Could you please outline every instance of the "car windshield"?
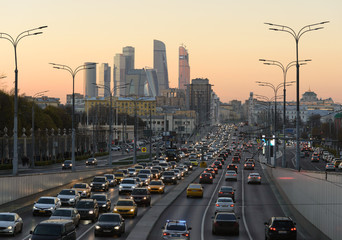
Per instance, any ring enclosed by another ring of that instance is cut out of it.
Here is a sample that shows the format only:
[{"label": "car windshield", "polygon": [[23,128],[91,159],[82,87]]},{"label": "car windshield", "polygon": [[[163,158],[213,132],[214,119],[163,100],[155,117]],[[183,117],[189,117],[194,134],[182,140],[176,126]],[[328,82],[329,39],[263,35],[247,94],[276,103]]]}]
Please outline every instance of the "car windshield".
[{"label": "car windshield", "polygon": [[135,172],[135,168],[128,168],[128,171],[131,172]]},{"label": "car windshield", "polygon": [[135,189],[132,191],[132,195],[146,195],[147,194],[147,190],[145,189]]},{"label": "car windshield", "polygon": [[261,176],[257,173],[251,173],[250,176],[255,177]]},{"label": "car windshield", "polygon": [[232,187],[221,187],[221,190],[219,191],[226,192],[232,192]]},{"label": "car windshield", "polygon": [[236,220],[236,216],[233,214],[217,214],[216,216],[216,220]]},{"label": "car windshield", "polygon": [[58,194],[63,195],[75,195],[75,190],[63,190]]},{"label": "car windshield", "polygon": [[122,184],[135,184],[135,180],[129,179],[123,179],[121,183]]},{"label": "car windshield", "polygon": [[75,188],[86,188],[86,184],[76,184],[72,187]]},{"label": "car windshield", "polygon": [[115,176],[118,177],[123,177],[123,173],[115,173]]},{"label": "car windshield", "polygon": [[106,215],[101,215],[98,221],[101,222],[120,222],[120,216],[115,214],[116,215],[112,214],[104,214]]},{"label": "car windshield", "polygon": [[117,206],[133,206],[133,201],[118,201],[117,204]]},{"label": "car windshield", "polygon": [[35,229],[33,233],[33,235],[37,235],[52,236],[60,236],[62,231],[62,229],[61,225],[53,224],[38,224]]},{"label": "car windshield", "polygon": [[274,221],[272,225],[273,227],[278,228],[291,228],[295,225],[290,221]]},{"label": "car windshield", "polygon": [[44,198],[40,198],[37,202],[37,203],[44,204],[54,204],[54,199]]},{"label": "car windshield", "polygon": [[94,202],[90,201],[79,201],[76,206],[78,208],[93,208],[94,206]]},{"label": "car windshield", "polygon": [[139,174],[138,177],[141,178],[148,178],[148,175],[146,174]]},{"label": "car windshield", "polygon": [[220,198],[216,201],[219,202],[232,202],[234,201],[230,198]]},{"label": "car windshield", "polygon": [[0,215],[0,221],[14,221],[14,215]]},{"label": "car windshield", "polygon": [[94,159],[93,158],[90,158],[86,161],[90,162],[88,161],[94,161]]},{"label": "car windshield", "polygon": [[150,170],[146,169],[148,170],[140,170],[140,173],[144,173],[149,174],[150,172]]},{"label": "car windshield", "polygon": [[169,223],[166,228],[168,230],[180,231],[184,231],[186,230],[186,226],[183,224]]},{"label": "car windshield", "polygon": [[235,174],[235,171],[227,171],[226,174]]},{"label": "car windshield", "polygon": [[71,164],[73,162],[71,161],[65,161],[64,164]]},{"label": "car windshield", "polygon": [[150,185],[162,185],[162,182],[158,181],[152,181],[151,180]]},{"label": "car windshield", "polygon": [[108,178],[106,179],[114,179],[114,176],[112,175],[106,175],[104,176]]},{"label": "car windshield", "polygon": [[202,186],[197,184],[196,184],[189,185],[189,188],[194,189],[200,189],[201,187]]},{"label": "car windshield", "polygon": [[164,172],[163,175],[168,175],[173,176],[174,174],[174,172],[172,171],[168,172]]},{"label": "car windshield", "polygon": [[161,163],[158,165],[163,166],[168,166],[168,164],[166,163]]},{"label": "car windshield", "polygon": [[63,209],[58,209],[51,215],[54,216],[69,217],[71,216],[71,210]]},{"label": "car windshield", "polygon": [[106,182],[106,179],[104,178],[95,178],[94,177],[93,182]]},{"label": "car windshield", "polygon": [[94,195],[90,198],[95,199],[98,201],[106,201],[106,196],[104,195]]}]

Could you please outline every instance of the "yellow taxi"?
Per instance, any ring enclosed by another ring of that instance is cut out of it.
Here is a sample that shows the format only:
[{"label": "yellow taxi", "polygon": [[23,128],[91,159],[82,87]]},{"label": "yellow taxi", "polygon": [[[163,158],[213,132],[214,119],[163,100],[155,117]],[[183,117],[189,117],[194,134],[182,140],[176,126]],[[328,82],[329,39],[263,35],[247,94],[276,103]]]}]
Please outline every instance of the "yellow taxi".
[{"label": "yellow taxi", "polygon": [[203,196],[203,188],[201,184],[193,183],[191,185],[190,183],[187,189],[187,197],[198,197],[202,198]]},{"label": "yellow taxi", "polygon": [[192,166],[198,166],[198,162],[197,159],[190,159],[190,164],[191,162]]},{"label": "yellow taxi", "polygon": [[130,199],[119,199],[118,201],[114,207],[113,211],[114,213],[118,213],[122,216],[129,216],[133,217],[137,216],[138,209],[137,204],[133,201],[135,200],[128,198]]},{"label": "yellow taxi", "polygon": [[148,186],[148,190],[152,193],[164,193],[165,186],[162,180],[152,180]]},{"label": "yellow taxi", "polygon": [[137,170],[134,171],[138,172],[142,169],[144,169],[144,166],[140,165],[137,165],[133,167]]},{"label": "yellow taxi", "polygon": [[124,173],[120,171],[117,171],[113,173],[118,184],[119,183],[121,182],[124,177],[125,179],[125,174]]},{"label": "yellow taxi", "polygon": [[72,188],[77,190],[77,191],[80,195],[82,197],[89,198],[91,194],[91,187],[86,183],[76,183]]}]

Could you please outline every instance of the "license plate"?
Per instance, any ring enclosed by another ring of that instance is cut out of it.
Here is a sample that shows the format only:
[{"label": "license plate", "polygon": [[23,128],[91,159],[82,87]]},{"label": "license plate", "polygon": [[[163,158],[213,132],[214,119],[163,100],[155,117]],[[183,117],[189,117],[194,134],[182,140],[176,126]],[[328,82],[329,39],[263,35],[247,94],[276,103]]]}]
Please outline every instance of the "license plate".
[{"label": "license plate", "polygon": [[111,230],[103,230],[103,232],[111,232]]},{"label": "license plate", "polygon": [[288,232],[286,231],[278,231],[279,234],[286,234]]},{"label": "license plate", "polygon": [[172,237],[180,237],[180,234],[171,234]]},{"label": "license plate", "polygon": [[45,213],[45,211],[43,210],[38,211],[41,213]]},{"label": "license plate", "polygon": [[228,207],[228,205],[222,205],[222,207]]}]

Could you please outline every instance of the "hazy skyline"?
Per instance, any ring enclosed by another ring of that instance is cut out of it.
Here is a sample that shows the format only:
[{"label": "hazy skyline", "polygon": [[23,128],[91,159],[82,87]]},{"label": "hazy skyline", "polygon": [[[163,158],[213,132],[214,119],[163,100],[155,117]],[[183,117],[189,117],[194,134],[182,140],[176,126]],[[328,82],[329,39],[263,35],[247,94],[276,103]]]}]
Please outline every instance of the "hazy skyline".
[{"label": "hazy skyline", "polygon": [[[68,72],[55,70],[47,63],[52,62],[68,65],[74,69],[85,62],[107,63],[112,67],[115,54],[121,53],[124,46],[131,46],[135,48],[135,68],[153,67],[153,40],[157,39],[164,42],[166,47],[170,87],[178,87],[178,49],[181,44],[185,45],[191,57],[191,78],[208,78],[215,91],[224,103],[234,99],[246,100],[251,92],[272,97],[271,89],[258,86],[254,81],[266,81],[276,84],[283,82],[281,70],[274,66],[266,66],[257,60],[261,58],[277,60],[285,64],[295,59],[295,40],[287,33],[270,31],[264,22],[270,22],[289,26],[298,31],[302,26],[323,21],[330,21],[322,30],[306,33],[301,39],[299,45],[299,59],[313,59],[310,63],[300,68],[300,95],[309,89],[317,93],[319,98],[332,97],[335,102],[342,102],[342,96],[340,92],[342,75],[339,64],[342,60],[342,15],[342,1],[338,0],[323,1],[319,0],[289,0],[285,1],[259,0],[232,1],[222,0],[207,1],[199,0],[175,0],[171,1],[149,0],[103,0],[99,1],[81,0],[67,1],[19,0],[15,1],[3,0],[1,6],[2,10],[0,30],[15,37],[23,31],[48,24],[42,35],[27,37],[20,41],[17,49],[18,55],[19,85],[20,94],[32,95],[40,91],[49,90],[48,96],[60,98],[64,104],[67,94],[72,93],[72,79]],[[8,91],[14,87],[14,60],[13,47],[6,39],[0,39],[0,73],[8,77],[0,80]],[[83,93],[83,72],[76,75],[75,92]],[[287,90],[288,100],[295,100],[295,85]],[[288,72],[288,81],[295,81],[295,67]]]}]

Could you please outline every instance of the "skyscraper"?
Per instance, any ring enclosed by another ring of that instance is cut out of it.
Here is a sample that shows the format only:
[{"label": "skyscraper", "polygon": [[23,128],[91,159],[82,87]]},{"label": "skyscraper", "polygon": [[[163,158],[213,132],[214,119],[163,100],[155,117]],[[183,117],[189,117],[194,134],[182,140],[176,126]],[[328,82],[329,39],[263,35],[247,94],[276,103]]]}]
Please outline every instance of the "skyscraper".
[{"label": "skyscraper", "polygon": [[168,69],[167,68],[166,48],[164,43],[158,40],[154,40],[154,64],[153,68],[157,71],[158,84],[159,88],[159,94],[162,90],[169,89]]},{"label": "skyscraper", "polygon": [[114,58],[113,78],[114,82],[114,96],[118,96],[117,97],[126,95],[125,94],[125,90],[123,87],[125,83],[126,75],[126,59],[124,55],[122,54],[116,54]]},{"label": "skyscraper", "polygon": [[102,85],[106,87],[102,87],[102,86],[98,88],[98,96],[103,97],[107,97],[110,95],[111,85],[111,67],[108,66],[108,63],[102,63],[99,68],[99,80],[98,82],[101,86]]},{"label": "skyscraper", "polygon": [[189,56],[187,51],[185,47],[181,46],[179,48],[179,89],[186,89],[186,85],[189,84],[190,84],[190,71],[189,60]]},{"label": "skyscraper", "polygon": [[89,69],[85,69],[84,74],[84,94],[85,98],[89,98],[98,96],[97,95],[96,82],[96,63],[90,62],[85,62],[84,65],[86,65],[93,64],[90,66],[95,68]]},{"label": "skyscraper", "polygon": [[135,58],[135,51],[134,47],[128,46],[127,46],[123,48],[123,55],[124,55],[126,60],[125,63],[126,61],[125,67],[126,65],[126,72],[128,72],[130,70],[135,68],[134,64]]}]

